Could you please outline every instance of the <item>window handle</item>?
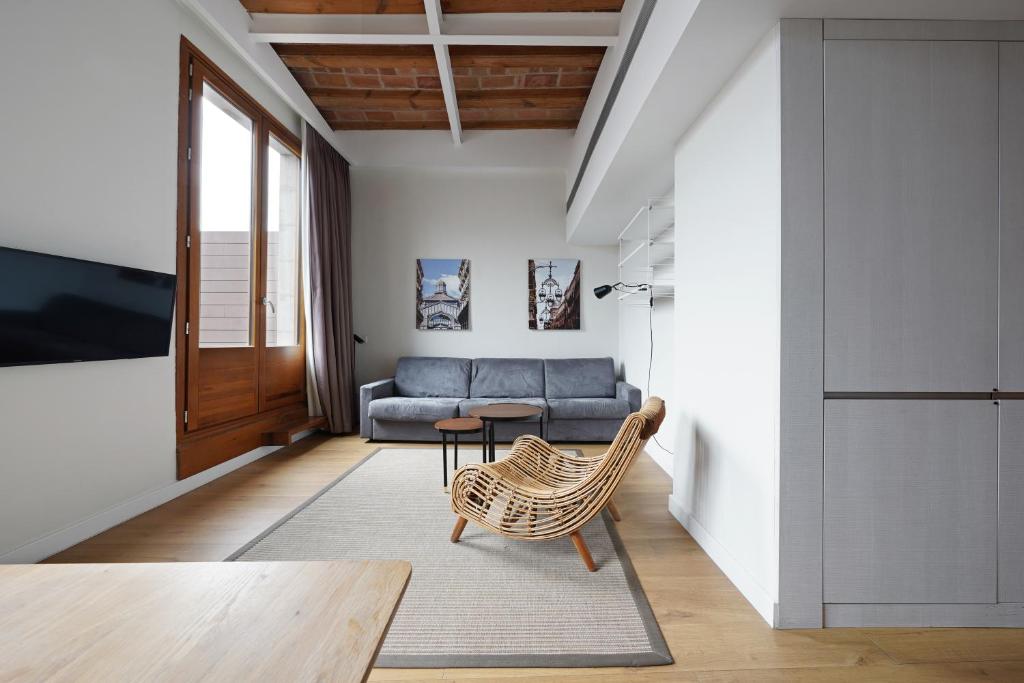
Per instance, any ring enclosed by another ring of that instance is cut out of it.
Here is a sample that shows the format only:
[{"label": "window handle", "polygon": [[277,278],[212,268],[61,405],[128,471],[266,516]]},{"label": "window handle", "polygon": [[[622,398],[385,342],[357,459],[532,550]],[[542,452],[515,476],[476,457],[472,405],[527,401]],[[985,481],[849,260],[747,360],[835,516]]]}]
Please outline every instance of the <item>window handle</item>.
[{"label": "window handle", "polygon": [[276,317],[276,309],[272,301],[268,297],[264,296],[262,300],[263,305],[270,306],[272,312]]}]

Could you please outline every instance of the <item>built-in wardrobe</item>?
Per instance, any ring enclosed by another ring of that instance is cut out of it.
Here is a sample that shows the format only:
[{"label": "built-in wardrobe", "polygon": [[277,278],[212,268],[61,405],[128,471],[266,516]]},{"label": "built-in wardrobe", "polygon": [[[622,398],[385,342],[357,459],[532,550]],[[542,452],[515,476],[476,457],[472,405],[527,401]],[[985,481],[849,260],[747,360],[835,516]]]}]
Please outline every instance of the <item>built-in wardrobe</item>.
[{"label": "built-in wardrobe", "polygon": [[[801,21],[783,25],[783,344],[779,626],[929,625],[1024,626],[1024,25],[1015,22]],[[821,381],[821,410],[798,410],[801,403]],[[795,340],[793,331],[818,328],[822,336]]]}]

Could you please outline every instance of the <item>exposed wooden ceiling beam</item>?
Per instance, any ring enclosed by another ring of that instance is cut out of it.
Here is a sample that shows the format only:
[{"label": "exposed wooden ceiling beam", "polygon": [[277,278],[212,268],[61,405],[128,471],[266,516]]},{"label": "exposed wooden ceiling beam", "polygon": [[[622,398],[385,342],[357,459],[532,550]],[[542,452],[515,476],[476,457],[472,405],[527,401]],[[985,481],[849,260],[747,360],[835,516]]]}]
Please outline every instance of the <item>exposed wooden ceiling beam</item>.
[{"label": "exposed wooden ceiling beam", "polygon": [[[317,106],[328,108],[347,108],[393,110],[410,110],[443,109],[446,102],[440,90],[310,88],[306,91]],[[528,108],[547,109],[575,108],[584,106],[589,92],[587,88],[552,88],[548,89],[521,89],[464,91],[458,93],[458,105],[464,109]]]},{"label": "exposed wooden ceiling beam", "polygon": [[431,45],[454,46],[470,45],[493,46],[595,46],[608,47],[616,44],[618,36],[566,35],[538,35],[516,34],[488,35],[453,35],[445,34],[437,36],[414,34],[310,33],[276,32],[252,32],[249,37],[257,43],[292,44],[353,44],[376,45]]},{"label": "exposed wooden ceiling beam", "polygon": [[[405,68],[429,68],[436,65],[434,52],[431,46],[419,45],[347,45],[325,44],[280,44],[273,47],[287,65],[294,68],[358,68],[387,66]],[[534,67],[599,68],[605,49],[600,47],[564,47],[552,46],[532,48],[517,46],[454,46],[449,49],[453,67],[527,68]]]},{"label": "exposed wooden ceiling beam", "polygon": [[335,108],[373,109],[380,110],[439,110],[445,108],[445,101],[442,92],[438,90],[351,89],[329,88],[311,88],[306,91],[317,106],[328,109]]},{"label": "exposed wooden ceiling beam", "polygon": [[453,46],[450,50],[453,66],[460,67],[492,67],[496,68],[549,67],[554,66],[563,67],[598,68],[606,51],[604,47],[582,46],[567,47],[562,46],[527,47],[519,46]]},{"label": "exposed wooden ceiling beam", "polygon": [[[546,119],[530,120],[511,119],[507,120],[479,121],[468,121],[463,124],[465,130],[505,130],[528,129],[536,130],[551,129],[574,129],[578,123],[576,119]],[[445,121],[347,121],[331,123],[332,129],[340,131],[393,130],[447,130],[450,125]]]},{"label": "exposed wooden ceiling beam", "polygon": [[331,125],[334,130],[339,131],[393,130],[449,130],[449,123],[445,120],[439,121],[355,121],[333,122]]},{"label": "exposed wooden ceiling beam", "polygon": [[467,121],[464,125],[467,130],[501,130],[524,129],[575,129],[578,124],[578,117],[569,119],[526,119]]},{"label": "exposed wooden ceiling beam", "polygon": [[589,88],[548,88],[544,89],[524,89],[463,91],[459,93],[460,106],[465,109],[524,108],[534,108],[551,109],[583,107],[589,94]]},{"label": "exposed wooden ceiling beam", "polygon": [[423,14],[424,10],[421,0],[241,0],[241,4],[251,13],[329,14]]},{"label": "exposed wooden ceiling beam", "polygon": [[424,45],[394,45],[390,46],[370,45],[316,45],[282,44],[273,46],[280,57],[289,68],[314,69],[378,68],[383,64],[392,68],[432,69],[436,67],[436,60],[433,47]]}]

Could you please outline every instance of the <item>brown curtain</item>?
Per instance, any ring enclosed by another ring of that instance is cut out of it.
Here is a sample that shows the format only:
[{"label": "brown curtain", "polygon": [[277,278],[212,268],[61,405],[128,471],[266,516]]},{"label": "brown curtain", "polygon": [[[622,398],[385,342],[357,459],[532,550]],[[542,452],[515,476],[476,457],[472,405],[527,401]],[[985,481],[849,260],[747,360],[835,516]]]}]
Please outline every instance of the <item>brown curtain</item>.
[{"label": "brown curtain", "polygon": [[353,431],[355,421],[354,356],[351,291],[351,199],[349,177],[349,163],[316,131],[307,125],[306,147],[309,213],[310,325],[312,348],[313,374],[322,409],[332,433],[347,433]]}]

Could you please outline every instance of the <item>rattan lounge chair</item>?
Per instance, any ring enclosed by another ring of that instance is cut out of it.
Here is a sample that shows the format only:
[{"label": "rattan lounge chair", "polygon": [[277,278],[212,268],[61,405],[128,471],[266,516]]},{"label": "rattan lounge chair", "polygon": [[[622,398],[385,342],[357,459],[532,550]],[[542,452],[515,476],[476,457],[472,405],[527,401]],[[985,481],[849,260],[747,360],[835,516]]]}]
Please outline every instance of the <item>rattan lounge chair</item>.
[{"label": "rattan lounge chair", "polygon": [[599,456],[581,457],[567,455],[536,436],[525,435],[516,439],[508,456],[494,464],[468,464],[456,471],[451,488],[451,506],[458,517],[450,541],[456,543],[469,519],[493,533],[520,540],[535,541],[570,536],[589,572],[597,570],[579,530],[607,506],[614,520],[620,518],[611,498],[628,468],[649,438],[657,432],[665,416],[664,402],[660,398],[650,397],[639,411],[627,417],[607,452]]}]

